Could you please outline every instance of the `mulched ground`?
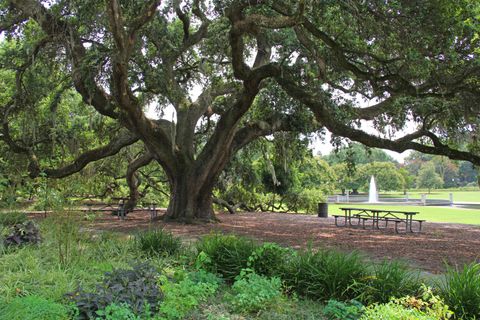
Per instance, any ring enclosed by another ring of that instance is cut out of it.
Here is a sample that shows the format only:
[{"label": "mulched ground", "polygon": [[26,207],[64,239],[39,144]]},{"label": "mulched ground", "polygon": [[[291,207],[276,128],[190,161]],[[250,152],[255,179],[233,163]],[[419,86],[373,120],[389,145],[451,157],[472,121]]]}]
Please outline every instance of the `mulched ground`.
[{"label": "mulched ground", "polygon": [[401,259],[416,267],[432,273],[439,273],[445,271],[445,262],[455,266],[480,260],[480,227],[469,225],[434,223],[424,223],[424,232],[417,234],[396,234],[393,229],[379,230],[374,231],[368,230],[336,227],[333,218],[320,218],[309,215],[274,213],[243,213],[234,215],[222,214],[217,215],[221,222],[217,223],[188,225],[184,224],[159,221],[151,222],[149,212],[139,211],[129,214],[124,222],[106,213],[100,213],[98,217],[93,223],[89,223],[87,227],[97,230],[106,230],[130,233],[150,228],[164,228],[188,240],[196,239],[200,236],[214,232],[232,233],[251,237],[263,241],[269,241],[296,248],[305,248],[310,245],[314,248],[334,248],[344,251],[357,250],[374,259]]}]

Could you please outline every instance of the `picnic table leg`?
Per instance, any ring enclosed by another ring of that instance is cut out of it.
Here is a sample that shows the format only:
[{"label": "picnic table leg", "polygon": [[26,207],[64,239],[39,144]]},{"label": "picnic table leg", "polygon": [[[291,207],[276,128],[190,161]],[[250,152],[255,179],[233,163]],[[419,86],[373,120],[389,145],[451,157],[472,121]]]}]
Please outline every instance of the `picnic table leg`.
[{"label": "picnic table leg", "polygon": [[373,228],[377,227],[376,228],[378,231],[379,229],[379,223],[378,225],[379,219],[379,213],[377,212],[378,213],[373,212]]},{"label": "picnic table leg", "polygon": [[413,216],[410,221],[410,231],[413,233],[418,232],[416,233],[420,233],[422,230],[422,225],[423,221],[421,220],[414,220],[417,221],[419,225],[418,227],[418,231],[414,231],[413,226]]},{"label": "picnic table leg", "polygon": [[357,224],[355,225],[352,224],[352,216],[349,216],[349,223],[351,227],[359,226],[360,224],[360,217],[356,216],[353,217],[358,218]]}]

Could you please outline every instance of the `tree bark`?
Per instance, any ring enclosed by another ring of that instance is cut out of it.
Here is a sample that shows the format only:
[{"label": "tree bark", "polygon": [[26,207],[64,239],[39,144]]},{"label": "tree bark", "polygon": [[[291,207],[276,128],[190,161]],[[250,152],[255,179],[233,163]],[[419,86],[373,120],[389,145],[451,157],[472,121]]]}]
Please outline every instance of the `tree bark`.
[{"label": "tree bark", "polygon": [[137,176],[137,170],[142,167],[147,165],[154,159],[149,152],[140,156],[133,160],[129,165],[127,169],[126,178],[127,183],[129,187],[129,197],[125,205],[126,212],[132,211],[135,207],[138,201],[142,197],[138,189],[140,182]]},{"label": "tree bark", "polygon": [[190,223],[194,221],[200,221],[204,222],[217,221],[213,208],[213,198],[212,194],[213,188],[213,183],[210,181],[202,181],[194,176],[196,175],[188,173],[175,177],[176,179],[171,185],[171,194],[169,204],[165,218],[167,220],[173,220],[181,222]]},{"label": "tree bark", "polygon": [[242,204],[235,204],[233,205],[222,199],[213,197],[213,201],[214,203],[221,206],[226,208],[229,212],[231,214],[235,214],[237,210],[241,205]]}]

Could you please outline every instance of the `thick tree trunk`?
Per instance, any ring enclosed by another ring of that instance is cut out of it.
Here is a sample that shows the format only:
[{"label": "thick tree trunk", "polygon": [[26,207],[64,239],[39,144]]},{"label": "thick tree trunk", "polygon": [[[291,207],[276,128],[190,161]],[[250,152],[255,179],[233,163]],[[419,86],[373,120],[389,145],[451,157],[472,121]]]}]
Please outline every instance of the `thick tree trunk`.
[{"label": "thick tree trunk", "polygon": [[201,221],[206,222],[213,221],[217,221],[214,213],[212,191],[213,187],[207,186],[205,185],[209,183],[202,183],[191,176],[189,177],[179,177],[180,179],[174,182],[172,187],[169,205],[166,216],[166,220],[172,220],[189,223],[196,221]]},{"label": "thick tree trunk", "polygon": [[213,199],[212,192],[214,184],[213,181],[199,180],[194,173],[188,173],[194,170],[184,170],[182,174],[175,176],[171,188],[170,202],[167,211],[166,219],[190,223],[194,221],[217,221],[213,209]]}]

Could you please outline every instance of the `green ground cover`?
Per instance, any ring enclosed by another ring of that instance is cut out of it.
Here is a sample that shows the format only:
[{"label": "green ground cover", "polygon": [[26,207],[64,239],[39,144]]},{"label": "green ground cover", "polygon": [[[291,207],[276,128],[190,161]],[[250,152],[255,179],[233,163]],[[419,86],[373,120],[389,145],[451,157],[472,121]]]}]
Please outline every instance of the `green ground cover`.
[{"label": "green ground cover", "polygon": [[347,205],[339,204],[331,204],[329,207],[329,215],[338,214],[344,214],[339,208],[344,207],[366,208],[407,211],[414,211],[419,212],[418,219],[422,219],[433,222],[458,223],[480,225],[480,210],[474,209],[469,209],[450,207],[415,206],[401,205],[382,205],[360,204],[351,204]]},{"label": "green ground cover", "polygon": [[[18,216],[13,219],[0,219],[3,223],[0,245],[0,320],[32,319],[47,320],[89,319],[132,320],[162,320],[189,319],[193,320],[288,319],[329,319],[376,320],[385,319],[384,314],[393,315],[387,319],[448,319],[453,311],[458,319],[480,316],[480,265],[472,264],[460,271],[449,270],[443,283],[434,283],[431,278],[423,279],[418,272],[395,260],[373,263],[360,254],[308,249],[301,251],[281,247],[273,243],[259,243],[249,239],[230,235],[213,234],[202,238],[196,243],[183,244],[181,239],[162,231],[149,231],[127,236],[88,230],[88,221],[73,220],[69,217],[52,215],[30,231],[40,233],[41,237],[26,237],[18,222],[27,218]],[[5,246],[3,239],[11,239],[9,228],[16,223],[22,245]]]}]

